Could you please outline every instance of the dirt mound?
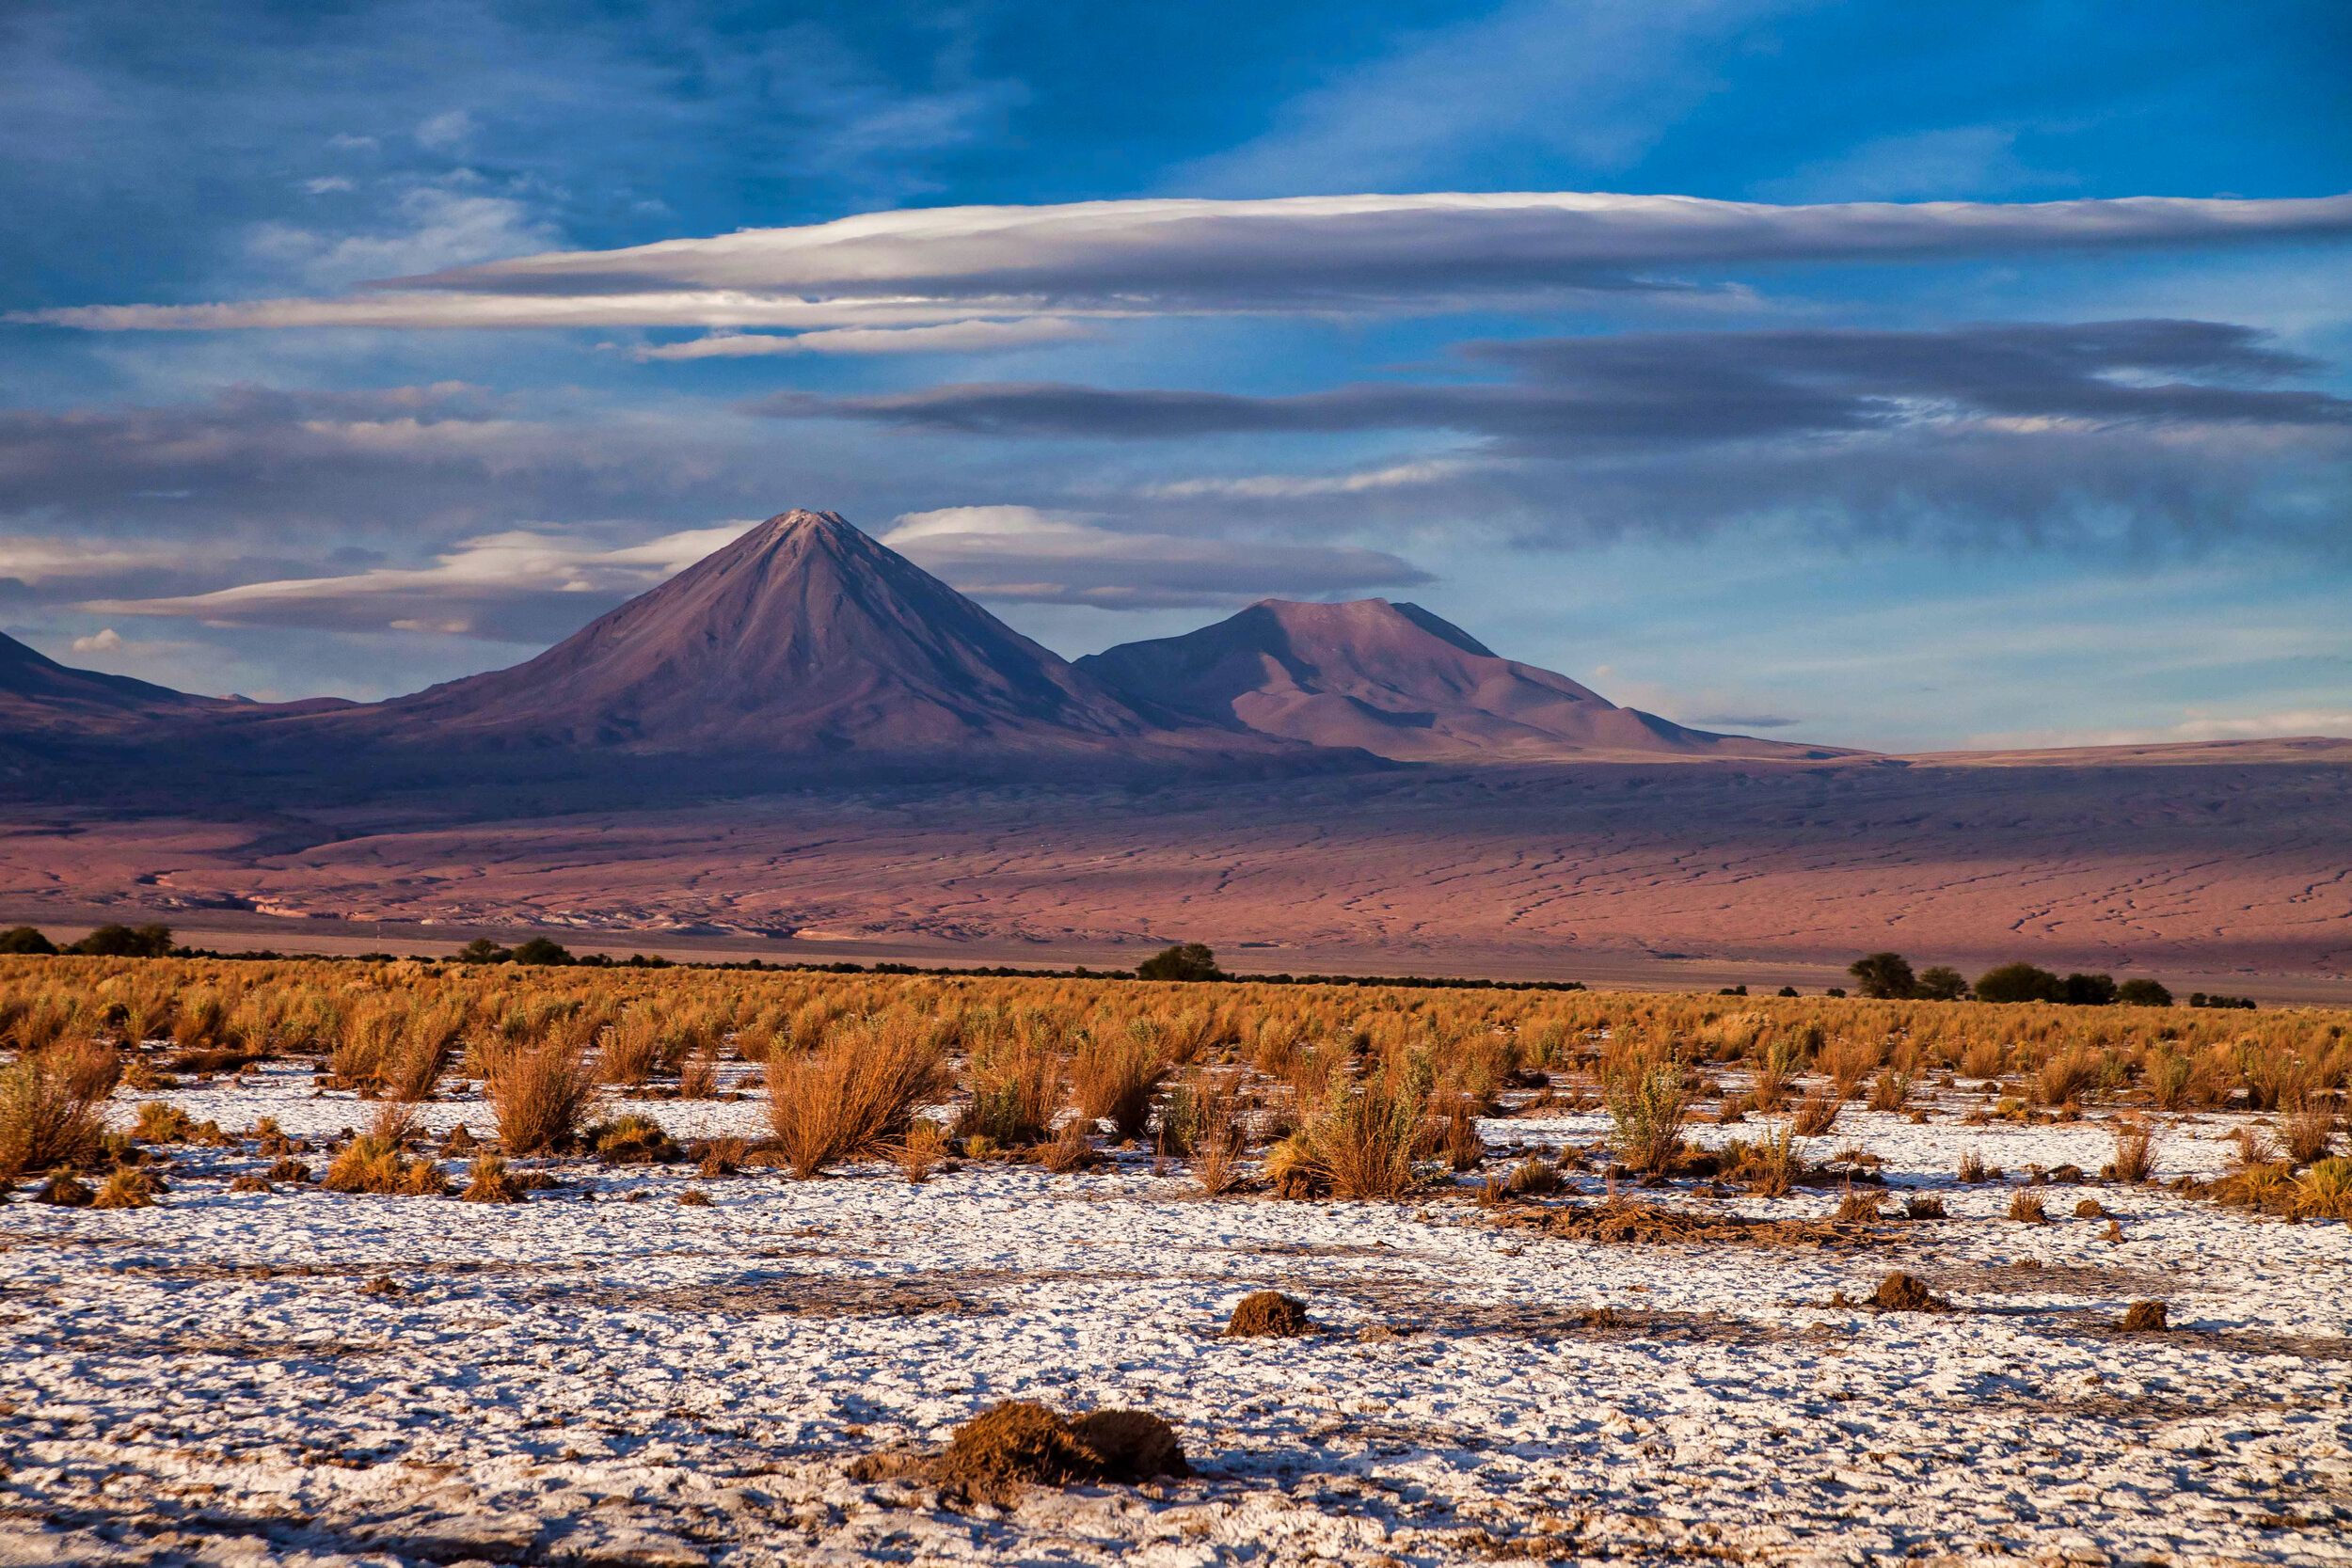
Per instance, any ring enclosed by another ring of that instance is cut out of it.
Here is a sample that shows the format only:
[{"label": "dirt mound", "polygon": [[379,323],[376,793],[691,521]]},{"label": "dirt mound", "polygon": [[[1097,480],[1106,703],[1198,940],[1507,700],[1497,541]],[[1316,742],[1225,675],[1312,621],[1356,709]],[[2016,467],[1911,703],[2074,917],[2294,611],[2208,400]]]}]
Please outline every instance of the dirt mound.
[{"label": "dirt mound", "polygon": [[1766,1220],[1730,1214],[1697,1213],[1648,1203],[1622,1202],[1594,1206],[1572,1204],[1527,1221],[1550,1235],[1565,1239],[1613,1243],[1712,1243],[1788,1246],[1862,1245],[1871,1238],[1864,1226],[1828,1221]]},{"label": "dirt mound", "polygon": [[1103,1468],[1102,1457],[1081,1441],[1060,1415],[1035,1402],[1003,1402],[958,1427],[936,1470],[941,1481],[991,1491],[1026,1483],[1059,1485],[1100,1478]]},{"label": "dirt mound", "polygon": [[1925,1283],[1915,1276],[1902,1272],[1894,1272],[1883,1278],[1871,1298],[1872,1305],[1884,1311],[1941,1312],[1952,1310],[1952,1305],[1948,1300],[1933,1295]]},{"label": "dirt mound", "polygon": [[1244,1298],[1235,1307],[1223,1333],[1227,1337],[1297,1337],[1314,1331],[1304,1302],[1271,1290],[1257,1291]]},{"label": "dirt mound", "polygon": [[1094,1411],[1070,1423],[1073,1435],[1101,1459],[1104,1480],[1134,1482],[1160,1476],[1186,1477],[1192,1473],[1172,1427],[1166,1420],[1146,1411],[1125,1409]]},{"label": "dirt mound", "polygon": [[2143,1300],[2130,1304],[2122,1323],[2124,1332],[2167,1332],[2169,1328],[2167,1303],[2157,1300]]}]

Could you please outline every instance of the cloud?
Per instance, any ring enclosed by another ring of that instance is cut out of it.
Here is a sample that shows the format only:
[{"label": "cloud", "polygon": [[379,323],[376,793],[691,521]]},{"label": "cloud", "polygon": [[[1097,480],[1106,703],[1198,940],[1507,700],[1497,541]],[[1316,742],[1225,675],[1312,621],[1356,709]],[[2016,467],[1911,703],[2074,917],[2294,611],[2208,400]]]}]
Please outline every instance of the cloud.
[{"label": "cloud", "polygon": [[125,640],[113,627],[106,627],[96,634],[75,638],[70,645],[74,654],[99,654],[119,652],[126,646]]},{"label": "cloud", "polygon": [[419,145],[437,150],[450,150],[459,148],[474,136],[479,128],[471,116],[462,109],[454,109],[429,117],[418,125],[414,134]]},{"label": "cloud", "polygon": [[1442,430],[1495,439],[1507,451],[1530,453],[1658,443],[1677,445],[1882,431],[1908,425],[2022,420],[2055,425],[2233,424],[2352,427],[2352,403],[2319,391],[2265,389],[2242,384],[2316,371],[2315,363],[2266,347],[2253,330],[2226,324],[2149,321],[1962,328],[1936,332],[1804,331],[1657,334],[1468,344],[1467,356],[1518,372],[1516,384],[1359,385],[1279,398],[1161,389],[1126,390],[1052,383],[980,383],[845,398],[787,391],[753,403],[752,410],[780,418],[853,420],[909,430],[986,436],[1137,439],[1249,434]]},{"label": "cloud", "polygon": [[2115,746],[2225,741],[2313,736],[2352,738],[2352,711],[2328,708],[2305,708],[2237,718],[2195,717],[2170,726],[2105,729],[2041,730],[1992,733],[1969,736],[1965,746],[1972,750]]},{"label": "cloud", "polygon": [[1804,165],[1786,178],[1761,183],[1756,194],[1780,200],[1898,200],[1989,191],[2013,191],[2024,185],[2066,188],[2081,183],[2074,175],[2031,168],[2016,154],[2017,127],[1981,123],[1873,138],[1836,157]]},{"label": "cloud", "polygon": [[[557,238],[555,230],[516,198],[421,184],[402,193],[393,203],[390,223],[379,233],[336,235],[292,224],[272,221],[257,225],[246,233],[246,251],[253,259],[292,273],[314,287],[343,284],[389,271],[434,267],[523,254],[541,249]],[[311,194],[354,188],[347,179],[310,181]]]},{"label": "cloud", "polygon": [[644,544],[607,549],[564,536],[521,530],[465,540],[423,569],[374,568],[358,574],[254,582],[204,594],[143,599],[91,601],[79,607],[93,613],[189,619],[212,626],[298,626],[336,630],[396,629],[514,641],[555,641],[619,602],[664,580],[741,534],[752,523],[740,522],[669,534]]},{"label": "cloud", "polygon": [[1598,171],[1625,169],[1651,148],[1664,132],[1723,85],[1710,65],[1758,22],[1807,7],[1790,0],[1522,0],[1473,20],[1406,37],[1385,56],[1348,71],[1286,103],[1266,135],[1177,171],[1171,182],[1183,188],[1232,195],[1266,194],[1344,180],[1378,187],[1408,186],[1467,167],[1494,170],[1510,161]]},{"label": "cloud", "polygon": [[1013,505],[946,508],[903,515],[880,539],[968,594],[1000,602],[1073,604],[1112,609],[1227,606],[1278,594],[1317,595],[1430,582],[1430,575],[1386,552],[1350,546],[1289,545],[1106,530],[1081,516]]},{"label": "cloud", "polygon": [[[1888,262],[1978,255],[2214,244],[2352,234],[2352,196],[2269,201],[2139,198],[2017,205],[1955,202],[1777,206],[1667,196],[1447,193],[1232,201],[1161,198],[1047,206],[949,207],[869,214],[801,228],[758,230],[605,251],[537,254],[401,277],[352,295],[197,305],[89,306],[16,312],[7,319],[102,330],[319,326],[472,327],[675,325],[803,327],[922,325],[992,315],[1107,316],[1248,310],[1445,310],[1582,290],[1688,290],[1659,272],[1806,261]],[[471,238],[502,244],[513,222],[478,214]],[[463,219],[431,232],[468,231]]]},{"label": "cloud", "polygon": [[638,360],[664,361],[813,353],[861,356],[931,353],[966,355],[1007,352],[1099,338],[1099,327],[1046,316],[1006,322],[974,320],[907,328],[837,328],[786,336],[723,331],[675,344],[639,346],[631,354]]}]

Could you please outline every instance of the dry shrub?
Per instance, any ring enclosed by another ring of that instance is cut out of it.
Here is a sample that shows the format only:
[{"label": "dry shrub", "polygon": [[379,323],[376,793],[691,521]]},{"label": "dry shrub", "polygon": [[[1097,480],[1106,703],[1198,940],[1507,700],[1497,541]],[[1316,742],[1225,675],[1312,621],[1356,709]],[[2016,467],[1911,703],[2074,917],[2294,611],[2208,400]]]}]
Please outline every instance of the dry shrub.
[{"label": "dry shrub", "polygon": [[185,1055],[242,1055],[246,1041],[230,1022],[231,1006],[230,1001],[212,990],[195,990],[179,998],[176,1016],[169,1029],[176,1048]]},{"label": "dry shrub", "polygon": [[1825,1134],[1834,1128],[1843,1108],[1843,1096],[1815,1092],[1798,1101],[1792,1115],[1791,1126],[1797,1136],[1815,1137]]},{"label": "dry shrub", "polygon": [[1688,1117],[1692,1097],[1681,1069],[1670,1063],[1633,1063],[1613,1077],[1605,1085],[1607,1106],[1613,1121],[1611,1144],[1627,1165],[1635,1170],[1663,1173],[1671,1169],[1682,1148],[1682,1130]]},{"label": "dry shrub", "polygon": [[1870,1110],[1891,1114],[1903,1112],[1913,1090],[1915,1081],[1912,1075],[1890,1068],[1881,1072],[1872,1083],[1867,1101]]},{"label": "dry shrub", "polygon": [[331,1076],[342,1084],[371,1087],[382,1082],[388,1063],[399,1047],[407,1021],[408,1007],[390,998],[377,998],[347,1012],[328,1059]]},{"label": "dry shrub", "polygon": [[2034,1089],[2041,1103],[2056,1106],[2076,1101],[2099,1081],[2102,1065],[2097,1054],[2087,1050],[2075,1049],[2053,1057],[2041,1068],[2034,1080]]},{"label": "dry shrub", "polygon": [[1871,1071],[1879,1066],[1882,1053],[1879,1045],[1860,1039],[1839,1038],[1820,1053],[1818,1066],[1830,1077],[1836,1100],[1842,1101],[1858,1098],[1861,1085]]},{"label": "dry shrub", "polygon": [[468,1184],[460,1196],[461,1201],[473,1203],[512,1204],[523,1201],[524,1191],[511,1172],[506,1158],[494,1154],[480,1154],[475,1157],[469,1168]]},{"label": "dry shrub", "polygon": [[2001,1041],[1991,1039],[1979,1039],[1970,1042],[1962,1055],[1961,1070],[1968,1077],[1982,1080],[1998,1080],[2006,1069],[2007,1051]]},{"label": "dry shrub", "polygon": [[582,1047],[573,1039],[550,1038],[528,1045],[500,1044],[485,1048],[485,1088],[492,1106],[500,1139],[510,1155],[520,1156],[561,1150],[571,1145],[597,1088]]},{"label": "dry shrub", "polygon": [[1959,1159],[1956,1175],[1961,1183],[1970,1185],[1979,1184],[1988,1180],[1989,1168],[1979,1149],[1971,1148],[1963,1152]]},{"label": "dry shrub", "polygon": [[919,1116],[912,1119],[905,1136],[890,1148],[890,1156],[910,1183],[920,1184],[927,1181],[933,1170],[949,1151],[949,1140],[938,1121]]},{"label": "dry shrub", "polygon": [[994,1039],[974,1053],[969,1076],[974,1101],[961,1112],[953,1131],[958,1137],[980,1136],[1002,1148],[1023,1147],[1043,1141],[1061,1101],[1062,1060],[1041,1028],[1033,1027],[1018,1037]]},{"label": "dry shrub", "polygon": [[2131,1184],[2144,1183],[2153,1178],[2157,1137],[2154,1129],[2142,1121],[2118,1122],[2111,1131],[2115,1156],[2105,1173],[2112,1180]]},{"label": "dry shrub", "polygon": [[380,1069],[380,1085],[395,1100],[413,1102],[430,1099],[438,1081],[452,1062],[464,1024],[464,1011],[448,1006],[411,1010],[403,1025],[397,1040],[385,1058]]},{"label": "dry shrub", "polygon": [[689,1207],[714,1207],[714,1201],[707,1194],[694,1189],[688,1189],[678,1194],[675,1201],[678,1206]]},{"label": "dry shrub", "polygon": [[873,1151],[906,1133],[919,1107],[936,1099],[945,1085],[937,1045],[908,1020],[893,1015],[834,1029],[815,1053],[772,1067],[771,1073],[770,1120],[775,1141],[797,1177],[813,1178],[828,1165]]},{"label": "dry shrub", "polygon": [[2330,1105],[2308,1097],[2302,1104],[2281,1122],[2281,1136],[2288,1158],[2296,1165],[2308,1165],[2327,1158],[2331,1152],[2336,1128],[2336,1117]]},{"label": "dry shrub", "polygon": [[2228,1206],[2248,1208],[2268,1212],[2290,1212],[2294,1209],[2296,1187],[2292,1169],[2283,1159],[2246,1164],[2229,1173],[2208,1190],[2217,1200]]},{"label": "dry shrub", "polygon": [[1160,1047],[1157,1028],[1147,1019],[1131,1020],[1124,1039],[1090,1039],[1080,1047],[1072,1065],[1073,1085],[1078,1108],[1089,1120],[1108,1119],[1118,1139],[1140,1137],[1149,1119],[1152,1100],[1170,1067]]},{"label": "dry shrub", "polygon": [[1097,1159],[1088,1117],[1077,1116],[1069,1118],[1063,1123],[1057,1136],[1045,1146],[1041,1163],[1054,1174],[1064,1174],[1089,1167]]},{"label": "dry shrub", "polygon": [[1337,1196],[1372,1200],[1400,1199],[1418,1183],[1414,1163],[1424,1135],[1422,1097],[1418,1085],[1401,1072],[1383,1072],[1359,1086],[1337,1083],[1322,1109],[1303,1125],[1292,1140],[1304,1151],[1306,1167]]},{"label": "dry shrub", "polygon": [[1507,1190],[1514,1194],[1532,1196],[1557,1193],[1568,1183],[1555,1162],[1531,1155],[1513,1168],[1507,1179]]},{"label": "dry shrub", "polygon": [[641,1087],[651,1079],[662,1062],[663,1043],[660,1023],[650,1006],[641,1005],[628,1008],[616,1022],[603,1031],[598,1039],[598,1075],[605,1084]]},{"label": "dry shrub", "polygon": [[1451,1167],[1457,1173],[1474,1169],[1484,1161],[1486,1147],[1479,1132],[1475,1103],[1466,1096],[1457,1101],[1451,1114],[1444,1118],[1443,1131],[1438,1142]]},{"label": "dry shrub", "polygon": [[2314,1066],[2286,1042],[2249,1037],[2239,1041],[2233,1053],[2240,1080],[2248,1095],[2249,1109],[2264,1113],[2300,1102],[2317,1085],[2318,1074]]},{"label": "dry shrub", "polygon": [[111,1094],[117,1073],[115,1053],[96,1047],[54,1045],[25,1053],[0,1072],[0,1180],[32,1171],[82,1164],[94,1154],[105,1129],[101,1104]]},{"label": "dry shrub", "polygon": [[1844,1193],[1838,1208],[1832,1217],[1839,1224],[1862,1223],[1873,1223],[1881,1219],[1881,1197],[1879,1194],[1865,1191],[1859,1192],[1849,1188]]},{"label": "dry shrub", "polygon": [[1931,1196],[1922,1196],[1906,1198],[1904,1205],[1905,1219],[1915,1220],[1943,1219],[1947,1217],[1946,1208],[1940,1197]]},{"label": "dry shrub", "polygon": [[2150,1332],[2159,1333],[2168,1331],[2168,1305],[2161,1300],[2145,1300],[2131,1303],[2121,1326],[2126,1332],[2137,1333]]},{"label": "dry shrub", "polygon": [[1300,1337],[1315,1331],[1303,1301],[1271,1290],[1256,1291],[1245,1297],[1234,1307],[1222,1333],[1229,1338],[1263,1337]]},{"label": "dry shrub", "polygon": [[678,1093],[682,1100],[706,1100],[713,1098],[718,1092],[717,1064],[714,1057],[705,1054],[697,1054],[686,1060],[680,1072]]},{"label": "dry shrub", "polygon": [[2048,1223],[2044,1200],[2041,1195],[2029,1188],[2018,1188],[2013,1192],[2007,1211],[2009,1218],[2023,1223],[2039,1225]]},{"label": "dry shrub", "polygon": [[2074,1212],[2075,1217],[2081,1219],[2096,1219],[2107,1217],[2106,1212],[2096,1198],[2086,1197],[2078,1201]]},{"label": "dry shrub", "polygon": [[1925,1282],[1906,1273],[1894,1272],[1883,1278],[1871,1298],[1871,1304],[1883,1311],[1942,1312],[1952,1310],[1951,1303],[1931,1293]]},{"label": "dry shrub", "polygon": [[1736,1139],[1725,1150],[1731,1174],[1747,1182],[1751,1191],[1761,1196],[1779,1197],[1787,1196],[1804,1173],[1804,1150],[1797,1141],[1794,1120],[1768,1129],[1766,1138],[1754,1145]]},{"label": "dry shrub", "polygon": [[2177,1112],[2209,1098],[2200,1092],[2201,1085],[2198,1066],[2189,1056],[2168,1051],[2156,1057],[2145,1073],[2145,1082],[2157,1106],[2165,1111]]},{"label": "dry shrub", "polygon": [[310,1182],[310,1166],[303,1162],[290,1157],[278,1160],[265,1174],[266,1180],[273,1182],[282,1182],[298,1184]]},{"label": "dry shrub", "polygon": [[1777,1111],[1786,1102],[1789,1086],[1804,1062],[1804,1051],[1795,1041],[1780,1040],[1772,1043],[1758,1059],[1752,1091],[1757,1110]]}]

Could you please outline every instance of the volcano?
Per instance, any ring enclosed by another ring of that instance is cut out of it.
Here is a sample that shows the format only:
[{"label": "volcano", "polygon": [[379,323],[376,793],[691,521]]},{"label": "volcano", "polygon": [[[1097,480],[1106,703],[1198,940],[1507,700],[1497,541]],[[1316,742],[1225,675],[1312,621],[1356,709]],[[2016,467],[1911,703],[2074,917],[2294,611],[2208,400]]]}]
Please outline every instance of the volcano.
[{"label": "volcano", "polygon": [[1327,605],[1268,599],[1211,626],[1183,636],[1123,644],[1076,661],[1079,668],[1136,701],[1147,701],[1193,719],[1325,747],[1353,747],[1397,761],[1503,763],[1688,756],[1797,760],[1851,753],[1695,730],[1610,701],[1565,675],[1499,657],[1470,635],[1419,606],[1375,599]]},{"label": "volcano", "polygon": [[524,664],[444,684],[335,719],[332,730],[377,740],[423,742],[458,751],[584,749],[652,753],[928,755],[982,750],[1109,752],[1132,745],[1214,743],[1244,752],[1262,737],[1214,733],[1189,721],[1149,715],[834,514],[796,510],[780,515]]}]

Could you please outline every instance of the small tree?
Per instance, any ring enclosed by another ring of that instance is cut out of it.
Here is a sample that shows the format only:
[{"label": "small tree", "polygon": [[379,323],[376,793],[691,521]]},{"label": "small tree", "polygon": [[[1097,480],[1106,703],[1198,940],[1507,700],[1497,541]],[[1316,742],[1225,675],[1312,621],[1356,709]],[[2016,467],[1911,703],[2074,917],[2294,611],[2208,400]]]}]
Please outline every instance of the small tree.
[{"label": "small tree", "polygon": [[514,953],[486,938],[477,938],[460,950],[456,956],[458,961],[469,964],[487,964],[507,962],[514,958]]},{"label": "small tree", "polygon": [[1916,979],[1914,994],[1920,999],[1946,1001],[1965,999],[1969,994],[1970,989],[1967,981],[1957,970],[1947,966],[1932,966],[1920,972]]},{"label": "small tree", "polygon": [[54,956],[59,950],[41,931],[29,926],[19,926],[0,934],[0,955],[22,956]]},{"label": "small tree", "polygon": [[89,956],[148,958],[168,958],[172,949],[172,934],[169,927],[159,924],[146,924],[134,928],[111,923],[96,928],[71,948],[72,952]]},{"label": "small tree", "polygon": [[2115,1004],[2118,996],[2118,986],[2109,974],[2074,973],[2069,974],[2064,981],[2064,1002],[2075,1006],[2103,1006]]},{"label": "small tree", "polygon": [[1215,954],[1208,945],[1198,942],[1186,942],[1170,946],[1137,965],[1137,979],[1152,981],[1218,981],[1230,977],[1217,967]]},{"label": "small tree", "polygon": [[543,937],[533,937],[516,946],[509,956],[515,963],[528,965],[567,965],[575,962],[574,957],[562,945]]},{"label": "small tree", "polygon": [[2026,963],[2019,962],[1997,967],[1979,976],[1975,987],[1977,1000],[1994,1003],[2012,1003],[2034,1002],[2059,1003],[2066,1000],[2066,983],[2053,973]]},{"label": "small tree", "polygon": [[2122,982],[2117,988],[2116,1001],[2124,1006],[2168,1007],[2173,1005],[2173,995],[2160,983],[2152,979],[2136,978]]},{"label": "small tree", "polygon": [[1903,999],[1914,995],[1916,981],[1909,962],[1900,955],[1888,950],[1865,956],[1849,966],[1849,973],[1856,982],[1862,997],[1874,999]]}]

